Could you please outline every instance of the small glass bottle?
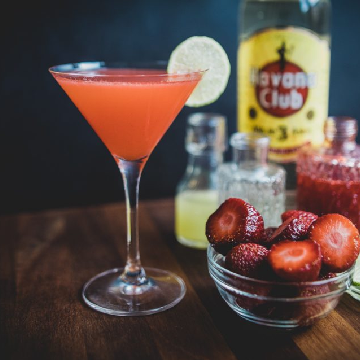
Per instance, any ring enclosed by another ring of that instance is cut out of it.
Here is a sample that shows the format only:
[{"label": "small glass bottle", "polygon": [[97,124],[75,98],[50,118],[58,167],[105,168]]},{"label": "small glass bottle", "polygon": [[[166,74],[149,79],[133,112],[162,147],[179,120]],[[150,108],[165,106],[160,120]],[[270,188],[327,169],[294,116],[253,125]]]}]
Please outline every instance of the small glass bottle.
[{"label": "small glass bottle", "polygon": [[233,158],[232,162],[223,164],[219,169],[219,199],[220,203],[231,197],[240,198],[254,206],[260,213],[263,216],[265,227],[279,226],[281,222],[281,215],[285,208],[285,171],[281,166],[273,164],[267,163],[267,158],[270,140],[268,137],[254,133],[236,133],[231,136],[230,143],[233,150]]},{"label": "small glass bottle", "polygon": [[350,117],[331,117],[325,123],[324,131],[325,135],[325,141],[323,145],[317,147],[313,146],[306,146],[299,152],[297,164],[297,204],[299,209],[313,212],[319,215],[330,213],[339,213],[349,218],[360,230],[360,148],[355,141],[357,133],[357,121]]},{"label": "small glass bottle", "polygon": [[205,249],[208,244],[205,234],[205,225],[210,214],[214,212],[218,206],[217,171],[218,166],[223,163],[223,154],[226,149],[226,118],[220,114],[202,113],[194,113],[188,117],[187,131],[185,143],[186,149],[189,154],[188,163],[185,174],[177,187],[175,201],[175,231],[177,239],[181,244],[191,247]]}]

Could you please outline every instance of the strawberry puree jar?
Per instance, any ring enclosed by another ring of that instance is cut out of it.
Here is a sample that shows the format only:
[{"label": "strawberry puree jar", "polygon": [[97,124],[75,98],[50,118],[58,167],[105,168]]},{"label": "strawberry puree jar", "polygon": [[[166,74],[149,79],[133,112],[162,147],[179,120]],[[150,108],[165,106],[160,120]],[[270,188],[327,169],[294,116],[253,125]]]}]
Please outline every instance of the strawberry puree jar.
[{"label": "strawberry puree jar", "polygon": [[325,123],[324,131],[325,133],[325,141],[323,145],[318,147],[306,146],[299,152],[297,164],[297,204],[299,209],[313,212],[318,215],[330,213],[338,213],[348,217],[360,230],[360,148],[355,141],[358,129],[356,120],[350,117],[331,117]]}]

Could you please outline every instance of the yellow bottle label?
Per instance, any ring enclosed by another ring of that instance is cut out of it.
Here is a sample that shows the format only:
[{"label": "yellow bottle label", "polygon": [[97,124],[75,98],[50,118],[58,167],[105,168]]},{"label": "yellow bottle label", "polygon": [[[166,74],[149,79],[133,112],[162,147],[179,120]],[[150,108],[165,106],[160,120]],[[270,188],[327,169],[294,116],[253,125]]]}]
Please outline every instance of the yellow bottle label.
[{"label": "yellow bottle label", "polygon": [[303,144],[310,142],[315,145],[323,143],[323,126],[328,114],[329,71],[330,65],[330,51],[328,42],[320,38],[315,34],[307,30],[289,27],[284,29],[269,29],[255,34],[240,44],[238,52],[238,130],[244,132],[258,132],[267,135],[271,138],[269,159],[280,162],[286,162],[295,160],[297,151]]}]

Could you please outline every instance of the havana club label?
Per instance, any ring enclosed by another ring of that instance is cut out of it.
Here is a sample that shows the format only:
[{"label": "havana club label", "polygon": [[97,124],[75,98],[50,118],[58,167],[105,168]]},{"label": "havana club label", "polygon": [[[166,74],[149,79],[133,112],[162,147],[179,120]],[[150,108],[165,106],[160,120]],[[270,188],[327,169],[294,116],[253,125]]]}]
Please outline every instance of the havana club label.
[{"label": "havana club label", "polygon": [[279,162],[287,162],[296,160],[297,150],[305,144],[310,142],[315,145],[323,143],[323,126],[328,114],[328,100],[330,57],[329,44],[310,31],[296,28],[286,28],[284,29],[270,29],[257,33],[240,44],[238,54],[238,131],[247,132],[257,132],[267,135],[271,138],[269,159]]}]

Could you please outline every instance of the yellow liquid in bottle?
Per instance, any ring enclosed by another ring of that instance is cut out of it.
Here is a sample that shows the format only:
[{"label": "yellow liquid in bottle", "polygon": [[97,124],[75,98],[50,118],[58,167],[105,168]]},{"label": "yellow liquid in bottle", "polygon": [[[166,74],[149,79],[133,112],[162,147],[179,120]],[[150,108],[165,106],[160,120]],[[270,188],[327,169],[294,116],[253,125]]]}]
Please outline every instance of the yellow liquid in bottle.
[{"label": "yellow liquid in bottle", "polygon": [[184,245],[196,248],[205,249],[209,244],[205,235],[205,226],[208,218],[218,207],[218,192],[215,190],[200,190],[192,191],[185,191],[177,195],[175,199],[175,230],[178,241]]}]

